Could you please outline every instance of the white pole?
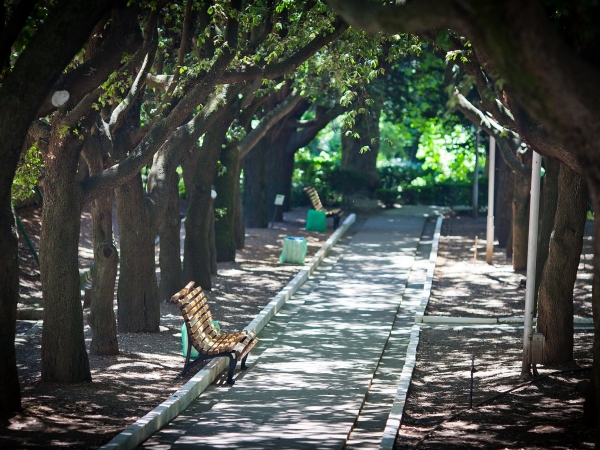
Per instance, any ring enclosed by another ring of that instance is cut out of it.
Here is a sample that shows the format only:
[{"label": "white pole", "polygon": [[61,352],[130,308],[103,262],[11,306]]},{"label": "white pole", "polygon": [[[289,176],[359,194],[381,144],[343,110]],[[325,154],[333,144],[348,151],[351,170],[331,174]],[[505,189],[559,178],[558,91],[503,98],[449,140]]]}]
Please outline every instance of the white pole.
[{"label": "white pole", "polygon": [[535,152],[533,154],[531,186],[530,215],[529,220],[528,245],[527,264],[526,287],[524,325],[522,371],[521,378],[530,378],[530,354],[533,329],[533,319],[535,284],[538,227],[541,172],[541,164],[542,156]]},{"label": "white pole", "polygon": [[474,174],[473,191],[472,193],[473,197],[472,201],[473,205],[472,214],[473,218],[477,218],[478,212],[478,191],[479,169],[479,129],[477,127],[475,137],[475,167]]},{"label": "white pole", "polygon": [[490,137],[488,168],[489,172],[488,177],[488,208],[487,223],[486,246],[486,262],[491,265],[493,262],[494,234],[494,195],[495,173],[495,138]]}]

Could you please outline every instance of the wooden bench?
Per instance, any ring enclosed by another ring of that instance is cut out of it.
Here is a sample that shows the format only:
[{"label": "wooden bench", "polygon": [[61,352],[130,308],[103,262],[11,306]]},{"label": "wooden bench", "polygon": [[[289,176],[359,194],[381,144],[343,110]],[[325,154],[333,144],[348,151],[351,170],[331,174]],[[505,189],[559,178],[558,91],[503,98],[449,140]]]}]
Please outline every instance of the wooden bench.
[{"label": "wooden bench", "polygon": [[304,188],[304,192],[308,195],[313,207],[317,211],[324,212],[326,215],[326,217],[333,217],[333,226],[334,230],[338,228],[340,219],[343,211],[339,208],[328,210],[324,208],[322,204],[318,193],[314,187],[309,186]]},{"label": "wooden bench", "polygon": [[[244,331],[229,333],[223,333],[215,327],[214,322],[207,303],[207,298],[201,287],[193,288],[195,283],[191,281],[181,290],[171,297],[170,301],[178,304],[184,319],[188,335],[188,345],[186,361],[183,369],[178,377],[185,375],[189,370],[199,362],[223,356],[230,358],[227,383],[234,384],[233,375],[238,360],[241,360],[241,369],[246,370],[246,359],[251,349],[257,344],[258,340],[253,332]],[[190,357],[192,346],[198,351],[199,356],[190,362]]]}]

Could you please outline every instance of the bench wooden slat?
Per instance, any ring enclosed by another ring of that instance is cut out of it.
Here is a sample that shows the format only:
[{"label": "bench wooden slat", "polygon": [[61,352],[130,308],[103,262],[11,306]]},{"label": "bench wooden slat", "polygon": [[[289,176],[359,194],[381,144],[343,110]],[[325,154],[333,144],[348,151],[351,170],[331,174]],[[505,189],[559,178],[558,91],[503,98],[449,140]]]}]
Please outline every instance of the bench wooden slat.
[{"label": "bench wooden slat", "polygon": [[207,298],[202,298],[204,299],[190,303],[183,308],[182,309],[182,316],[187,320],[199,314],[197,313],[205,307],[203,306],[207,306]]},{"label": "bench wooden slat", "polygon": [[181,290],[175,294],[171,297],[170,301],[174,303],[181,297],[183,297],[189,293],[195,284],[195,282],[191,281]]}]

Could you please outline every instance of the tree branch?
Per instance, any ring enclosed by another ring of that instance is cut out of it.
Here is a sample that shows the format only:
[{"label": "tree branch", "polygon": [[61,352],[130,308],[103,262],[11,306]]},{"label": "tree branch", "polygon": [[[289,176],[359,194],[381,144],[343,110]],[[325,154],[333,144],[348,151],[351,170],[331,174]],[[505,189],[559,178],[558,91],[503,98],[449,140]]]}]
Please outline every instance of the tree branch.
[{"label": "tree branch", "polygon": [[52,100],[54,93],[64,91],[68,93],[68,101],[70,105],[75,105],[89,93],[94,90],[106,80],[121,64],[122,54],[131,52],[143,43],[135,8],[114,9],[112,16],[112,25],[108,37],[93,56],[83,64],[61,76],[37,113],[37,117],[45,117],[62,104],[54,105]]},{"label": "tree branch", "polygon": [[280,62],[264,66],[251,66],[240,69],[227,71],[223,76],[221,82],[224,83],[234,83],[257,79],[271,79],[281,77],[297,68],[308,59],[323,47],[327,45],[336,39],[348,28],[347,24],[338,19],[333,23],[333,31],[316,37],[304,47],[296,52],[288,58]]},{"label": "tree branch", "polygon": [[381,32],[396,33],[400,32],[413,33],[435,29],[453,28],[462,22],[462,13],[457,7],[455,2],[444,0],[420,0],[397,6],[384,6],[361,0],[326,0],[331,7],[351,25],[373,33]]},{"label": "tree branch", "polygon": [[[227,67],[234,57],[237,46],[237,41],[239,26],[236,18],[230,18],[227,25],[226,40],[227,44],[224,49],[213,65],[197,83],[193,89],[175,106],[168,116],[155,122],[150,128],[140,143],[132,150],[127,158],[117,165],[84,180],[81,184],[82,192],[82,206],[84,206],[108,189],[113,189],[137,174],[141,168],[149,162],[152,157],[166,141],[170,134],[183,124],[196,107],[207,99],[213,91]],[[232,6],[238,10],[241,6],[241,0],[232,0]]]},{"label": "tree branch", "polygon": [[297,93],[294,92],[284,100],[275,108],[263,117],[259,124],[237,144],[240,159],[247,155],[254,146],[266,135],[268,131],[284,117],[300,102],[301,98]]}]

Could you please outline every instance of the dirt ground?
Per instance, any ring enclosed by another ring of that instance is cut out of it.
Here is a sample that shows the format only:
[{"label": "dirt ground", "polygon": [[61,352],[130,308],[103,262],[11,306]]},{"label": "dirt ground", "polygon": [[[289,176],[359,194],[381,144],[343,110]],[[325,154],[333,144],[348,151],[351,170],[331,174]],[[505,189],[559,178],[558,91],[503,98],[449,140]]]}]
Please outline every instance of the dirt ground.
[{"label": "dirt ground", "polygon": [[[120,355],[114,356],[89,355],[93,382],[67,385],[40,382],[40,366],[41,332],[29,338],[26,344],[17,346],[17,362],[21,384],[23,412],[2,423],[0,430],[0,448],[46,448],[50,446],[77,448],[97,448],[111,440],[115,435],[151,410],[179,388],[200,369],[200,364],[184,377],[174,380],[185,362],[181,354],[181,314],[175,305],[163,303],[161,307],[161,333],[128,334],[118,333]],[[327,231],[322,233],[304,230],[307,209],[298,209],[286,214],[284,222],[275,224],[273,229],[246,229],[246,248],[237,253],[235,263],[219,263],[217,276],[213,280],[213,290],[208,294],[212,312],[224,331],[239,330],[246,326],[263,307],[289,282],[302,266],[279,263],[282,239],[287,236],[304,236],[308,243],[307,261],[317,252],[332,232],[330,219]],[[23,239],[20,249],[22,306],[42,305],[39,270]],[[32,208],[18,212],[34,245],[38,248],[40,209]],[[18,321],[18,334],[28,332],[36,321]],[[86,248],[80,250],[80,266],[89,265]],[[91,340],[91,331],[86,324],[85,336],[88,347]],[[86,230],[82,230],[81,244],[85,246]],[[84,212],[83,228],[89,218]]]},{"label": "dirt ground", "polygon": [[[481,448],[573,449],[594,447],[595,429],[580,423],[583,410],[585,380],[589,379],[592,360],[591,350],[593,333],[590,329],[578,329],[575,333],[575,364],[567,367],[538,367],[540,377],[563,370],[583,368],[572,372],[554,374],[525,386],[520,378],[523,329],[509,326],[440,326],[423,326],[417,353],[417,360],[396,445],[396,449]],[[485,239],[485,218],[473,219],[461,216],[444,219],[431,298],[425,314],[471,317],[502,317],[523,315],[525,289],[520,285],[525,273],[514,273],[502,249],[495,248],[493,267],[485,264],[485,241],[479,243],[475,261],[475,236]],[[575,290],[575,316],[591,318],[591,222],[588,227]],[[472,359],[475,366],[472,403],[475,407],[469,408]],[[485,401],[516,386],[520,388],[491,400]]]}]

